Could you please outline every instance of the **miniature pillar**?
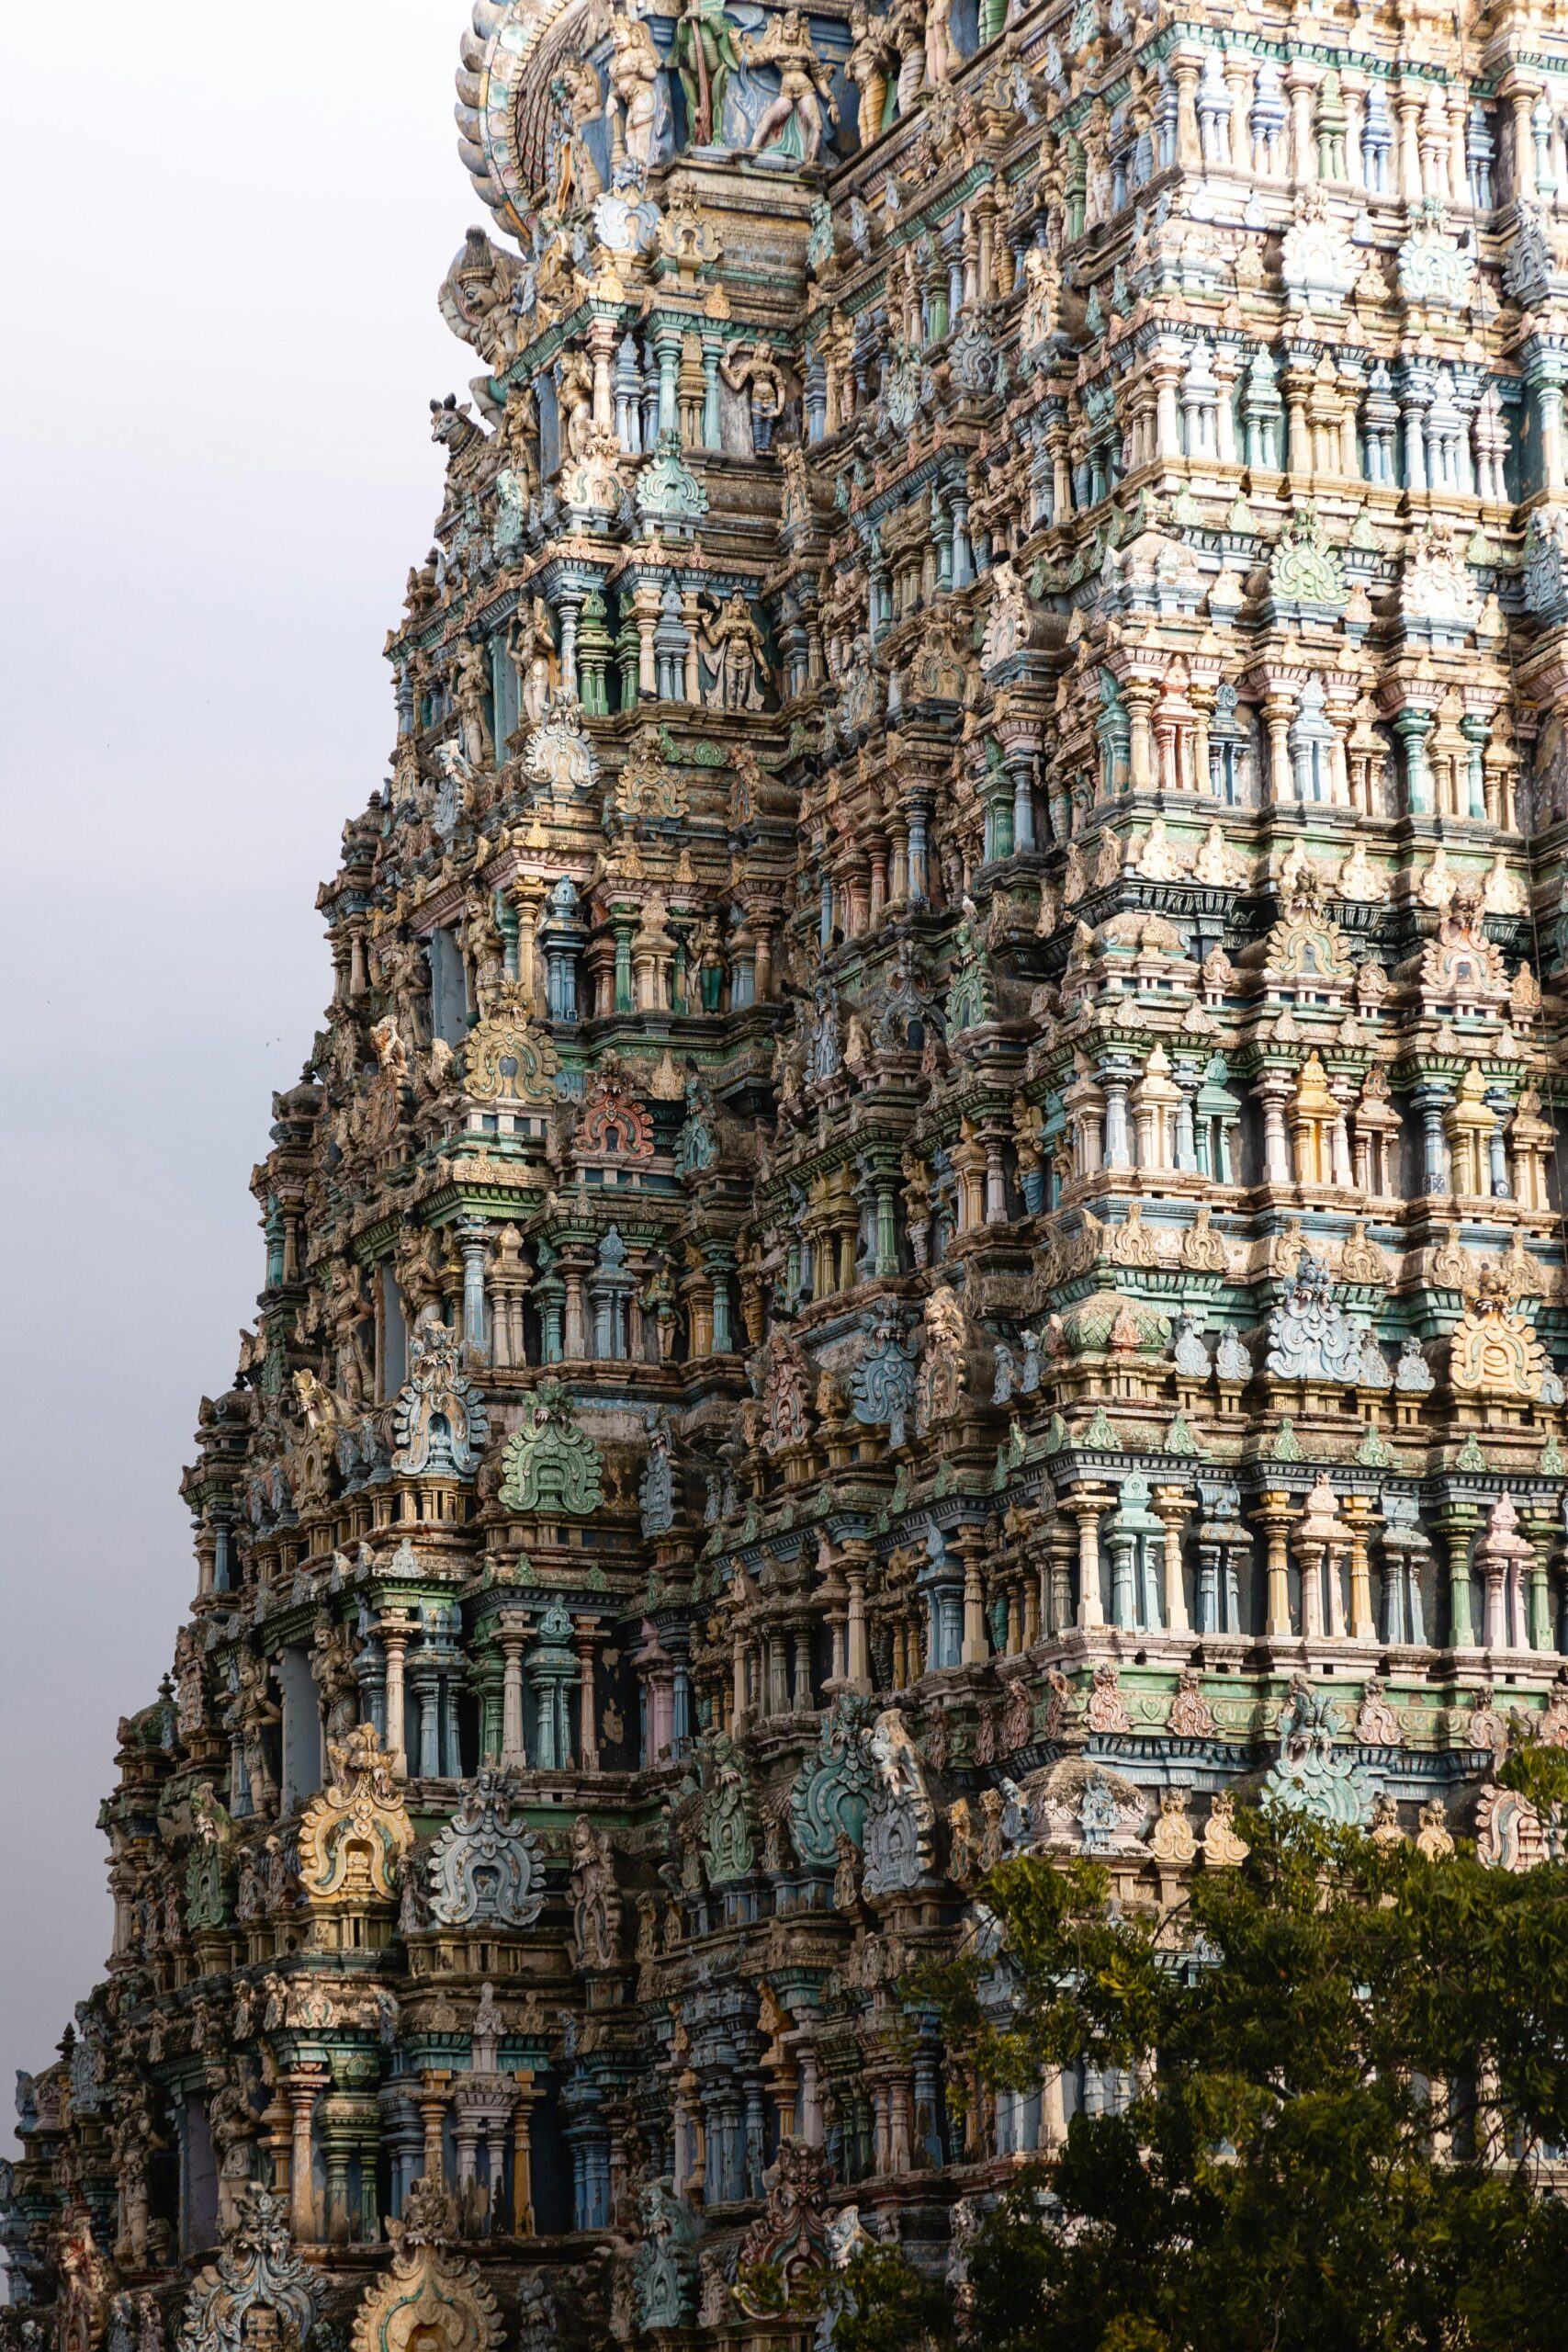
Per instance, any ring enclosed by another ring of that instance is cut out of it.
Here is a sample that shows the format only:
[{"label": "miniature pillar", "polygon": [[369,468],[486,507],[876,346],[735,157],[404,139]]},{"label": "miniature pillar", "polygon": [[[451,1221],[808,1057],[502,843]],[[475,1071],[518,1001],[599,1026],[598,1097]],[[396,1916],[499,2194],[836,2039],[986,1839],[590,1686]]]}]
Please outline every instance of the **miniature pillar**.
[{"label": "miniature pillar", "polygon": [[486,1354],[487,1345],[484,1273],[488,1250],[488,1226],[484,1218],[461,1219],[457,1230],[463,1268],[463,1336],[465,1347],[479,1356]]},{"label": "miniature pillar", "polygon": [[580,1724],[579,1764],[583,1771],[595,1772],[599,1768],[594,1671],[594,1646],[597,1628],[593,1621],[581,1618],[577,1623],[577,1649],[580,1664]]},{"label": "miniature pillar", "polygon": [[1179,1487],[1157,1487],[1152,1500],[1164,1526],[1163,1581],[1165,1625],[1171,1634],[1189,1631],[1181,1549],[1181,1533],[1190,1506],[1186,1492]]},{"label": "miniature pillar", "polygon": [[536,2233],[532,2175],[531,2113],[538,2095],[533,2073],[525,2069],[516,2072],[518,2093],[513,2118],[513,2226],[517,2236],[533,2236]]},{"label": "miniature pillar", "polygon": [[852,1541],[845,1544],[843,1565],[848,1593],[847,1614],[848,1654],[847,1658],[847,1679],[852,1690],[868,1693],[871,1687],[865,1609],[865,1586],[870,1547]]},{"label": "miniature pillar", "polygon": [[1289,1494],[1270,1491],[1263,1497],[1258,1514],[1265,1530],[1267,1545],[1266,1631],[1269,1638],[1288,1638],[1292,1631],[1289,1597],[1288,1537],[1291,1506]]},{"label": "miniature pillar", "polygon": [[1105,1497],[1076,1494],[1064,1499],[1064,1508],[1077,1520],[1079,1583],[1077,1623],[1080,1628],[1097,1627],[1103,1623],[1100,1581],[1099,1526],[1106,1506]]},{"label": "miniature pillar", "polygon": [[1352,1639],[1370,1642],[1378,1638],[1371,1603],[1369,1555],[1371,1506],[1365,1497],[1351,1494],[1341,1505],[1341,1515],[1349,1532],[1350,1583],[1350,1632]]},{"label": "miniature pillar", "polygon": [[312,2119],[316,2098],[329,2079],[329,2068],[315,2062],[296,2068],[286,2080],[290,2111],[290,2226],[297,2242],[307,2243],[316,2240],[317,2231],[313,2174]]},{"label": "miniature pillar", "polygon": [[503,1656],[502,1770],[525,1770],[526,1763],[524,1709],[523,1655],[528,1631],[526,1621],[510,1621],[504,1623],[499,1638]]},{"label": "miniature pillar", "polygon": [[381,1618],[378,1629],[386,1660],[386,1744],[391,1761],[390,1769],[394,1779],[406,1779],[408,1771],[405,1730],[405,1653],[412,1629],[410,1620],[401,1611]]},{"label": "miniature pillar", "polygon": [[440,2185],[445,2180],[444,2128],[447,2088],[452,2077],[446,2070],[427,2070],[421,2075],[421,2087],[416,2103],[420,2113],[423,2133],[423,2177]]},{"label": "miniature pillar", "polygon": [[1449,1643],[1453,1649],[1474,1647],[1474,1637],[1472,1607],[1470,1555],[1474,1525],[1472,1514],[1450,1517],[1442,1530],[1449,1548],[1449,1580],[1450,1600]]}]

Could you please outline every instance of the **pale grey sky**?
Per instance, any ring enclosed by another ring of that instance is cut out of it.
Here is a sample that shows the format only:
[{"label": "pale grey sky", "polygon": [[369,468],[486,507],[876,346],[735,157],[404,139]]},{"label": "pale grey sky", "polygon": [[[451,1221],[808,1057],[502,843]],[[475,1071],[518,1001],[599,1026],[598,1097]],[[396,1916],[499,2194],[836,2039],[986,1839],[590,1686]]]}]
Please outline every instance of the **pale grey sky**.
[{"label": "pale grey sky", "polygon": [[394,720],[381,644],[434,515],[441,471],[425,406],[474,371],[435,311],[435,286],[479,207],[456,153],[452,84],[465,0],[382,0],[356,9],[294,0],[241,8],[189,0],[7,0],[0,7],[0,770],[4,783],[0,1169],[5,1344],[0,1355],[0,2154],[9,2151],[12,2072],[42,2065],[107,1952],[109,1917],[96,1804],[111,1787],[117,1717],[153,1697],[196,1577],[179,1483],[200,1396],[227,1385],[264,1268],[247,1174],[265,1148],[271,1090],[294,1082],[331,987],[314,888],[334,867],[341,824],[382,778]]}]

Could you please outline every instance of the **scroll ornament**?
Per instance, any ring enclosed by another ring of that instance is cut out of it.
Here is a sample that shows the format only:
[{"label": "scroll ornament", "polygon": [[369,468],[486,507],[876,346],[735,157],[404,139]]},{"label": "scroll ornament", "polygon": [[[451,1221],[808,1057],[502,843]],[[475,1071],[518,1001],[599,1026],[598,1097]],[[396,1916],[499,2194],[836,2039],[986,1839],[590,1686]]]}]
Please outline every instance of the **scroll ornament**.
[{"label": "scroll ornament", "polygon": [[395,1401],[393,1418],[395,1447],[390,1465],[400,1475],[445,1475],[466,1478],[473,1474],[488,1434],[488,1415],[482,1396],[462,1366],[460,1335],[434,1318],[414,1331],[411,1341],[409,1375]]},{"label": "scroll ornament", "polygon": [[1506,1278],[1498,1268],[1488,1266],[1470,1296],[1450,1347],[1450,1379],[1455,1393],[1519,1398],[1546,1407],[1563,1403],[1564,1387],[1527,1317],[1510,1306]]},{"label": "scroll ornament", "polygon": [[387,2222],[394,2251],[389,2272],[368,2290],[355,2316],[351,2352],[499,2352],[504,2333],[493,2293],[482,2281],[475,2265],[455,2259],[449,2250],[457,2225],[453,2201],[439,2183],[424,2176],[409,2190],[401,2221]]},{"label": "scroll ornament", "polygon": [[866,1738],[869,1702],[853,1692],[841,1692],[822,1722],[817,1750],[803,1761],[788,1799],[791,1839],[804,1866],[830,1871],[836,1863],[840,1836],[847,1836],[857,1849],[863,1848],[867,1802],[875,1780],[875,1768]]},{"label": "scroll ornament", "polygon": [[521,1928],[533,1925],[541,1912],[545,1894],[543,1866],[536,1841],[513,1806],[511,1784],[489,1770],[480,1770],[471,1789],[466,1790],[455,1816],[436,1839],[428,1858],[432,1917],[441,1926]]},{"label": "scroll ornament", "polygon": [[299,1879],[308,1898],[335,1903],[397,1900],[400,1863],[414,1842],[414,1832],[400,1794],[391,1777],[391,1758],[380,1747],[373,1726],[362,1724],[343,1742],[329,1742],[332,1781],[307,1807],[299,1835]]},{"label": "scroll ornament", "polygon": [[604,1500],[602,1458],[598,1445],[578,1426],[571,1400],[561,1383],[547,1380],[536,1390],[525,1424],[508,1440],[503,1454],[501,1500],[504,1508],[519,1512],[560,1512],[583,1518],[600,1508]]},{"label": "scroll ornament", "polygon": [[303,2344],[319,2314],[323,2298],[319,2275],[296,2253],[281,2199],[265,2188],[255,2185],[239,2201],[237,2220],[214,2264],[206,2267],[194,2281],[179,2342],[179,2352],[238,2352],[254,2330],[251,2312],[265,2310],[276,2315],[278,2335]]}]

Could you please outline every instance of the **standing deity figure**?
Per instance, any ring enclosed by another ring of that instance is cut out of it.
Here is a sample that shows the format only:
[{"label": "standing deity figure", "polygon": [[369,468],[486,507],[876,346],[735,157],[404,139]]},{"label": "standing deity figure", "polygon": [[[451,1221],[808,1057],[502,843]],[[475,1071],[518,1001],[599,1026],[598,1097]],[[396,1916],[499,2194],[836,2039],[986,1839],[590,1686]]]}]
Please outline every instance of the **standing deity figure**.
[{"label": "standing deity figure", "polygon": [[566,58],[551,90],[556,115],[549,132],[553,210],[561,221],[587,209],[602,191],[602,180],[585,134],[587,124],[603,113],[603,101],[596,72],[585,60]]},{"label": "standing deity figure", "polygon": [[757,454],[766,454],[771,449],[774,427],[784,405],[786,385],[768,344],[759,339],[748,352],[721,359],[720,373],[730,389],[738,392],[749,389],[753,448]]},{"label": "standing deity figure", "polygon": [[570,1841],[572,1912],[580,1967],[614,1967],[618,1956],[623,1903],[615,1883],[614,1854],[608,1832],[595,1827],[586,1816],[579,1815],[573,1824]]},{"label": "standing deity figure", "polygon": [[651,164],[658,109],[659,55],[646,21],[618,14],[611,20],[606,114],[611,132],[614,164],[639,185],[644,181]]},{"label": "standing deity figure", "polygon": [[718,144],[723,139],[725,100],[730,75],[740,62],[733,28],[728,20],[722,0],[689,0],[677,24],[673,47],[676,68],[685,98],[688,137],[693,147]]},{"label": "standing deity figure", "polygon": [[497,452],[502,464],[522,477],[534,493],[537,492],[539,428],[536,396],[531,384],[510,389],[498,427]]},{"label": "standing deity figure", "polygon": [[761,632],[753,619],[743,594],[737,590],[710,619],[704,619],[696,633],[704,674],[703,702],[708,707],[734,710],[759,710],[763,707],[763,687],[769,673]]},{"label": "standing deity figure", "polygon": [[236,1712],[241,1736],[242,1750],[254,1814],[264,1818],[272,1812],[276,1797],[276,1787],[268,1759],[266,1739],[268,1730],[281,1723],[281,1708],[271,1695],[271,1668],[266,1659],[242,1653],[239,1659]]},{"label": "standing deity figure", "polygon": [[565,354],[560,364],[558,400],[565,447],[571,457],[580,458],[587,455],[592,433],[592,375],[591,363],[584,353],[575,351]]},{"label": "standing deity figure", "polygon": [[871,144],[884,128],[887,106],[889,68],[897,64],[897,52],[881,18],[860,0],[856,0],[849,17],[852,44],[846,68],[847,76],[858,92],[858,135],[862,147]]},{"label": "standing deity figure", "polygon": [[897,87],[898,114],[908,114],[923,84],[925,55],[925,0],[899,0],[889,19],[888,31],[898,59]]},{"label": "standing deity figure", "polygon": [[951,80],[962,62],[951,31],[952,0],[927,0],[924,37],[925,76],[928,85],[940,85]]},{"label": "standing deity figure", "polygon": [[485,706],[491,691],[488,659],[483,646],[467,641],[458,655],[452,687],[453,707],[457,718],[462,754],[470,764],[483,769],[494,763],[494,748]]},{"label": "standing deity figure", "polygon": [[804,12],[793,7],[782,17],[773,17],[761,41],[744,36],[742,51],[746,65],[775,64],[780,75],[780,91],[759,119],[750,150],[756,155],[775,145],[780,155],[809,164],[818,161],[823,139],[823,106],[831,123],[839,120],[839,109],[831,93],[829,70],[817,56]]},{"label": "standing deity figure", "polygon": [[1061,290],[1061,269],[1053,253],[1039,245],[1030,247],[1024,257],[1025,300],[1021,322],[1021,343],[1027,351],[1046,341],[1055,327]]},{"label": "standing deity figure", "polygon": [[508,649],[519,676],[521,707],[531,727],[540,726],[558,680],[557,653],[547,605],[542,597],[534,597],[526,619],[521,608],[513,616],[509,629]]}]

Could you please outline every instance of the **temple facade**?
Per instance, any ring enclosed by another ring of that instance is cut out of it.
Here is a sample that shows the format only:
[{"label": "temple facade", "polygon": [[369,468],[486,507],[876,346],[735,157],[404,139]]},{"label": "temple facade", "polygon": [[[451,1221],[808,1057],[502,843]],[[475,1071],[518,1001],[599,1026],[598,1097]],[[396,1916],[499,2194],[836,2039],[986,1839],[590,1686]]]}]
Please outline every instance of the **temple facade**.
[{"label": "temple facade", "polygon": [[1129,2087],[1092,2073],[965,2098],[908,1973],[974,1935],[986,1872],[1016,1851],[1100,1856],[1128,1900],[1164,1905],[1246,1854],[1236,1808],[1259,1796],[1516,1869],[1540,1853],[1546,1826],[1493,1776],[1517,1729],[1568,1744],[1568,1309],[1560,1182],[1568,1013],[1568,30],[1560,8],[1321,0],[852,2],[477,0],[457,76],[461,156],[481,208],[438,292],[474,379],[430,406],[446,476],[434,538],[387,642],[396,740],[321,892],[333,1001],[254,1176],[264,1283],[231,1385],[203,1401],[189,1469],[195,1593],[162,1687],[121,1723],[118,1785],[103,1804],[115,1927],[103,1980],[18,2099],[19,2154],[0,2171],[15,2352],[393,2352],[829,2346],[853,2249],[891,2242],[958,2287],[972,2219],[1021,2160]]}]

